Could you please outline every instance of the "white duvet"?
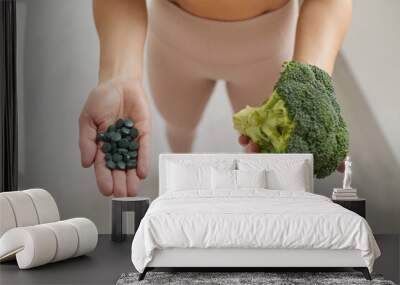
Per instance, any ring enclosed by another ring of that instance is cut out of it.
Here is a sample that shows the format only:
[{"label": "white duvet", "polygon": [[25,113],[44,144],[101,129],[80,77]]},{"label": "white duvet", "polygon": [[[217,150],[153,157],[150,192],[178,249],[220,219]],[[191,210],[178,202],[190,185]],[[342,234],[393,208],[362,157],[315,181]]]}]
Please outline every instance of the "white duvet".
[{"label": "white duvet", "polygon": [[216,193],[211,193],[195,191],[183,191],[167,193],[161,196],[154,201],[143,219],[134,238],[132,246],[132,261],[136,269],[141,273],[151,260],[155,249],[176,248],[278,248],[325,249],[356,249],[360,250],[367,267],[372,271],[374,260],[381,254],[367,222],[360,216],[332,202],[326,197],[305,192],[252,189],[236,191],[220,191]]}]

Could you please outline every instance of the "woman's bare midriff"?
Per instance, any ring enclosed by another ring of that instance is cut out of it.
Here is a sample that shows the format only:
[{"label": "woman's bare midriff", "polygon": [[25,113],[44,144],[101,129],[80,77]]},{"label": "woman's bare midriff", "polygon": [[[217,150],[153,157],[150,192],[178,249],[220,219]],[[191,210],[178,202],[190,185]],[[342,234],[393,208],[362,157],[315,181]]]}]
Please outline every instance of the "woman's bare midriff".
[{"label": "woman's bare midriff", "polygon": [[204,18],[222,21],[238,21],[253,18],[265,13],[279,9],[284,6],[289,0],[213,0],[171,0],[171,2],[175,4],[187,12],[193,15]]}]

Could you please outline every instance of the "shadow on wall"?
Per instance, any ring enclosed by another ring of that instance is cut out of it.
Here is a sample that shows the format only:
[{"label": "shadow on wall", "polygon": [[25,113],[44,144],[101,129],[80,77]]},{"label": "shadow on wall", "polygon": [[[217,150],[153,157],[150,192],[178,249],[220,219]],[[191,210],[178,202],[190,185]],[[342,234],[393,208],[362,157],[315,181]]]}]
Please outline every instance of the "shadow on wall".
[{"label": "shadow on wall", "polygon": [[[367,219],[375,233],[400,233],[400,223],[398,219],[400,215],[400,165],[390,147],[371,109],[361,91],[346,60],[343,55],[339,55],[336,65],[334,76],[337,97],[342,107],[343,115],[347,121],[350,133],[350,152],[353,162],[353,179],[352,186],[358,189],[359,196],[367,199]],[[335,174],[328,178],[323,180],[317,180],[315,187],[317,192],[330,196],[333,187],[337,187],[341,185],[342,181],[342,175]],[[376,94],[376,96],[381,96],[381,94]]]}]

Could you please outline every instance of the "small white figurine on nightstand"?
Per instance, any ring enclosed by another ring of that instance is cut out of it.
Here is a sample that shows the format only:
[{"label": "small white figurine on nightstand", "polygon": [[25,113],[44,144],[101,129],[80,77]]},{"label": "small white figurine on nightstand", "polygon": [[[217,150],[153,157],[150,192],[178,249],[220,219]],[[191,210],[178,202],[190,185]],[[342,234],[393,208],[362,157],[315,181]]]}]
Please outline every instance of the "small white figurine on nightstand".
[{"label": "small white figurine on nightstand", "polygon": [[345,189],[352,189],[351,185],[352,171],[351,166],[352,168],[352,162],[350,156],[347,156],[345,162],[345,168],[344,175],[343,184],[342,188]]},{"label": "small white figurine on nightstand", "polygon": [[355,189],[351,187],[352,177],[352,162],[350,156],[347,156],[344,162],[345,164],[345,168],[343,181],[342,188],[334,188],[332,195],[332,199],[337,200],[353,200],[358,199],[357,193],[357,189]]}]

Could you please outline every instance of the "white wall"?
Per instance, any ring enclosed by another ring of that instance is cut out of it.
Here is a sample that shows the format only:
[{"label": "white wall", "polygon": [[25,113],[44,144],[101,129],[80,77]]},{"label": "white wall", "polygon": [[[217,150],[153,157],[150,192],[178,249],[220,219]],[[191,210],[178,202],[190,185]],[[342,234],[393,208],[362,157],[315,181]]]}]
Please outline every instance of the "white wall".
[{"label": "white wall", "polygon": [[342,94],[344,111],[349,121],[353,154],[358,157],[356,162],[358,171],[356,181],[363,194],[368,200],[369,221],[374,229],[379,232],[400,232],[400,181],[400,114],[399,110],[400,102],[400,92],[398,86],[400,78],[400,19],[398,15],[400,8],[400,1],[394,0],[379,1],[375,0],[353,0],[354,5],[353,22],[343,48],[343,57],[351,74],[345,75],[345,63],[337,67],[338,82]]},{"label": "white wall", "polygon": [[400,1],[396,0],[387,0],[383,1],[375,0],[358,0],[354,2],[353,24],[343,47],[343,53],[363,94],[398,161],[400,161],[400,128],[398,124],[400,121],[400,90],[398,86],[400,78],[400,19],[399,15],[400,7]]},{"label": "white wall", "polygon": [[[91,88],[95,86],[97,79],[98,57],[98,43],[92,17],[90,0],[43,0],[27,1],[19,0],[19,4],[26,3],[27,13],[23,52],[19,53],[19,62],[23,61],[23,83],[19,82],[20,93],[23,97],[22,103],[24,116],[22,137],[24,144],[22,187],[42,187],[49,190],[57,200],[62,217],[85,216],[95,221],[101,233],[110,232],[110,199],[103,197],[98,193],[92,168],[84,170],[80,165],[78,142],[78,117],[84,101]],[[232,127],[230,106],[227,100],[223,85],[219,84],[208,106],[200,125],[194,151],[199,152],[237,152],[241,150],[237,143],[237,136]],[[377,196],[366,195],[371,190],[364,186],[363,177],[355,175],[355,183],[369,200],[369,218],[374,229],[380,232],[400,231],[389,217],[381,222],[383,212],[390,214],[397,213],[393,202],[397,197],[394,191],[393,178],[386,189],[381,189],[382,193],[379,203],[372,202]],[[142,195],[154,198],[157,194],[157,159],[159,153],[168,151],[164,133],[163,123],[153,106],[152,174],[142,185]],[[357,81],[368,84],[363,92],[370,90],[377,97],[394,98],[395,86],[390,82],[365,78],[360,76]],[[332,187],[340,185],[341,175],[335,174],[329,178],[316,183],[316,192],[329,195]],[[383,100],[379,104],[381,110],[386,110],[387,114],[380,111],[371,116],[367,116],[373,123],[375,116],[383,120],[387,117],[395,118],[396,104],[385,104]],[[355,29],[363,24],[371,26],[358,9],[363,9],[364,5],[372,5],[373,0],[365,1],[358,0],[355,6]],[[350,52],[358,42],[358,30],[352,31],[345,45],[346,58],[350,56]],[[355,86],[339,82],[339,97],[344,99],[347,91]],[[398,140],[387,137],[391,143],[384,155],[388,157]],[[367,53],[367,47],[375,36],[361,36],[365,41],[362,48]],[[394,120],[384,133],[390,133],[397,128]],[[369,177],[368,167],[373,161],[366,160],[363,170]],[[387,173],[377,170],[376,179],[382,179]],[[346,81],[346,69],[338,74],[342,81]],[[365,141],[362,135],[357,135],[357,142],[361,144]],[[380,53],[374,51],[371,45],[370,59]],[[357,75],[363,70],[367,75],[365,65],[356,70]],[[382,93],[376,90],[382,90],[382,86],[393,91]],[[386,69],[382,68],[378,75],[384,77]],[[350,57],[359,56],[362,63],[362,56],[357,54]],[[394,0],[387,3],[396,5]],[[24,22],[19,18],[19,26]],[[147,79],[144,86],[148,90]],[[346,117],[351,110],[347,108]],[[356,154],[357,159],[363,154]],[[386,46],[378,46],[381,50]],[[355,144],[352,149],[358,149]],[[375,152],[372,147],[369,152]]]}]

